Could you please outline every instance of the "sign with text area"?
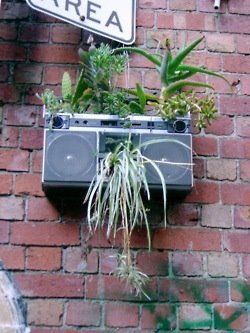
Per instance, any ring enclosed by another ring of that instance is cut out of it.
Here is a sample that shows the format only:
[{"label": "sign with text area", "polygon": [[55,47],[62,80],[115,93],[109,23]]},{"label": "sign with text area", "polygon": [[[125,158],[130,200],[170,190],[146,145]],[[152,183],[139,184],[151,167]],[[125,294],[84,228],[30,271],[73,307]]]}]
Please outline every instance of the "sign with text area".
[{"label": "sign with text area", "polygon": [[136,11],[136,0],[56,0],[26,0],[30,7],[34,9],[55,17],[89,31],[125,44],[131,44],[135,41]]}]

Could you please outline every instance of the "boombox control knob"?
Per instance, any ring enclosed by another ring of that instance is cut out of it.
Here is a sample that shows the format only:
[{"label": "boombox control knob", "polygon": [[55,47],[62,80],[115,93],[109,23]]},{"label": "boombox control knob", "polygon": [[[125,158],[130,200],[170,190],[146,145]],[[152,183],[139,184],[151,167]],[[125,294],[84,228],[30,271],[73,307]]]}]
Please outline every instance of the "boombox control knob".
[{"label": "boombox control knob", "polygon": [[176,120],[173,125],[174,132],[179,133],[184,133],[186,131],[187,127],[187,123],[183,120]]},{"label": "boombox control knob", "polygon": [[60,116],[56,115],[58,116],[54,116],[52,122],[52,128],[55,129],[61,129],[63,127],[64,123],[64,119]]}]

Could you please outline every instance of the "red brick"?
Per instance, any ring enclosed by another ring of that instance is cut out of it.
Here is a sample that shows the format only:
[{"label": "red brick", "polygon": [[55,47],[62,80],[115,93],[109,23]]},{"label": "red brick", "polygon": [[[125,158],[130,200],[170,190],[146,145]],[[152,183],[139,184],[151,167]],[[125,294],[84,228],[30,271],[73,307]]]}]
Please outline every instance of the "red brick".
[{"label": "red brick", "polygon": [[179,302],[206,303],[228,302],[229,298],[228,281],[224,280],[192,279],[187,279],[175,278],[173,279],[161,279],[159,282],[159,293],[161,301]]},{"label": "red brick", "polygon": [[237,49],[239,53],[248,54],[250,54],[250,45],[249,36],[247,35],[237,35]]},{"label": "red brick", "polygon": [[19,246],[5,246],[1,245],[0,248],[0,259],[3,263],[5,268],[8,269],[24,269],[24,248]]},{"label": "red brick", "polygon": [[244,254],[242,261],[243,259],[243,273],[244,277],[249,278],[250,278],[250,254],[246,254],[245,256]]},{"label": "red brick", "polygon": [[245,75],[241,76],[241,90],[242,94],[249,95],[250,95],[250,76],[248,75]]},{"label": "red brick", "polygon": [[172,225],[177,225],[190,226],[197,225],[199,217],[199,211],[197,206],[195,205],[185,204],[181,204],[175,203],[177,204],[171,204],[168,209],[167,215],[168,223]]},{"label": "red brick", "polygon": [[42,170],[42,163],[43,155],[43,151],[34,151],[32,157],[32,171],[34,172],[38,172],[39,174]]},{"label": "red brick", "polygon": [[41,176],[38,174],[21,174],[16,176],[15,189],[15,194],[18,195],[23,195],[44,196],[44,192],[42,191],[41,182]]},{"label": "red brick", "polygon": [[217,140],[216,138],[208,137],[193,137],[193,149],[195,153],[195,154],[199,155],[212,156],[216,156],[218,155]]},{"label": "red brick", "polygon": [[248,280],[245,281],[241,280],[233,280],[231,283],[231,297],[232,301],[241,302],[249,302],[250,300],[250,281]]},{"label": "red brick", "polygon": [[228,116],[224,115],[223,117],[223,115],[216,118],[216,119],[212,121],[211,125],[209,125],[206,127],[205,132],[207,134],[212,134],[220,136],[225,135],[229,135],[233,133],[234,127],[233,119]]},{"label": "red brick", "polygon": [[20,96],[19,92],[16,87],[12,84],[0,84],[0,100],[5,103],[14,103],[18,101]]},{"label": "red brick", "polygon": [[250,139],[221,139],[220,146],[221,151],[221,155],[222,157],[231,158],[250,158],[250,148],[249,150],[250,143]]},{"label": "red brick", "polygon": [[210,306],[202,304],[202,305],[183,304],[180,306],[179,313],[180,329],[183,330],[187,329],[188,331],[191,327],[195,327],[196,330],[201,329],[206,330],[211,329],[212,323],[212,310]]},{"label": "red brick", "polygon": [[155,9],[165,9],[166,7],[166,5],[165,0],[156,0],[158,1],[150,0],[139,0],[139,7],[141,8],[145,8],[150,9],[148,8]]},{"label": "red brick", "polygon": [[26,4],[22,3],[20,3],[4,2],[6,3],[2,3],[0,13],[0,19],[9,20],[13,20],[18,19],[18,20],[26,18],[29,16],[29,8]]},{"label": "red brick", "polygon": [[79,44],[81,40],[81,29],[78,27],[73,26],[69,25],[56,25],[52,27],[52,34],[51,38],[54,43],[60,43],[75,44]]},{"label": "red brick", "polygon": [[221,235],[219,231],[214,231],[207,228],[197,229],[177,227],[173,229],[172,228],[162,229],[160,228],[155,231],[153,237],[153,248],[158,249],[181,250],[207,251],[220,251],[221,247]]},{"label": "red brick", "polygon": [[239,20],[239,16],[235,15],[231,15],[227,14],[229,15],[222,15],[218,17],[219,21],[219,30],[220,32],[237,33],[241,33],[239,34],[245,33],[249,33],[250,27],[249,18],[246,16],[241,16]]},{"label": "red brick", "polygon": [[193,52],[192,55],[192,56],[189,57],[187,62],[190,64],[192,64],[198,66],[204,66],[205,68],[209,68],[209,70],[219,71],[222,69],[221,56],[218,54],[213,54],[205,52],[199,52],[201,51],[197,52]]},{"label": "red brick", "polygon": [[118,262],[117,261],[117,251],[113,250],[107,250],[103,251],[103,249],[100,254],[100,269],[101,273],[105,274],[109,274],[117,269]]},{"label": "red brick", "polygon": [[111,303],[105,305],[105,324],[109,327],[136,327],[138,326],[139,318],[139,310],[138,305],[127,304],[119,303]]},{"label": "red brick", "polygon": [[27,251],[26,262],[26,269],[37,270],[45,270],[50,271],[59,270],[61,267],[61,249],[57,248],[43,247],[29,247]]},{"label": "red brick", "polygon": [[193,174],[194,178],[201,179],[205,177],[205,160],[201,158],[193,158]]},{"label": "red brick", "polygon": [[250,73],[250,67],[249,60],[249,56],[241,55],[224,55],[223,58],[223,65],[224,63],[223,69],[228,72],[235,73]]},{"label": "red brick", "polygon": [[142,307],[141,326],[144,329],[150,329],[150,333],[156,330],[165,330],[174,330],[176,327],[176,314],[175,307],[171,305],[165,304],[148,304],[150,305],[145,305]]},{"label": "red brick", "polygon": [[147,70],[144,76],[144,86],[145,88],[154,89],[159,89],[161,88],[161,84],[159,74],[156,70],[149,70],[148,72]]},{"label": "red brick", "polygon": [[175,29],[179,29],[196,30],[201,31],[199,30],[206,31],[214,31],[215,29],[215,21],[213,16],[211,15],[206,14],[202,13],[184,13],[177,12],[174,16],[174,25]]},{"label": "red brick", "polygon": [[17,36],[17,30],[15,24],[5,23],[1,23],[0,26],[0,38],[4,40],[15,40]]},{"label": "red brick", "polygon": [[8,243],[9,239],[9,222],[5,221],[0,221],[0,243]]},{"label": "red brick", "polygon": [[210,253],[207,259],[208,259],[207,266],[208,264],[208,275],[212,277],[237,277],[239,273],[239,265],[238,258],[236,255],[225,253]]},{"label": "red brick", "polygon": [[159,29],[157,30],[150,30],[146,32],[146,46],[149,48],[157,48],[159,44],[159,42],[163,43],[166,39],[168,39],[172,42],[175,38],[175,33],[172,31],[168,31]]},{"label": "red brick", "polygon": [[5,43],[7,44],[1,44],[0,53],[0,60],[3,61],[25,61],[26,59],[26,49],[22,46],[21,46],[14,44],[9,44]]},{"label": "red brick", "polygon": [[117,80],[116,85],[118,87],[124,88],[128,88],[128,87],[133,89],[135,88],[137,83],[142,84],[142,74],[140,70],[133,70],[129,75],[129,81],[126,74],[122,75],[121,74]]},{"label": "red brick", "polygon": [[19,126],[17,125],[24,126],[32,126],[35,124],[36,110],[34,106],[9,105],[5,105],[3,109],[4,111],[5,124],[10,125]]},{"label": "red brick", "polygon": [[0,197],[0,219],[7,220],[22,220],[24,216],[24,204],[22,199],[21,198],[7,197]]},{"label": "red brick", "polygon": [[[207,82],[212,85],[217,93],[222,94],[228,94],[233,95],[237,94],[240,88],[240,84],[242,75],[240,75],[236,73],[223,73],[223,77],[229,82],[227,82],[219,77],[211,76],[209,76]],[[217,118],[216,119],[211,122],[215,122]],[[216,116],[218,117],[219,115]]]},{"label": "red brick", "polygon": [[74,326],[98,326],[100,325],[101,317],[101,305],[95,302],[85,301],[70,301],[67,308],[66,323],[67,325]]},{"label": "red brick", "polygon": [[0,134],[0,146],[3,147],[9,147],[16,148],[18,144],[19,131],[18,128],[12,127],[7,127],[5,126]]},{"label": "red brick", "polygon": [[64,304],[62,301],[54,300],[39,299],[37,300],[33,300],[28,302],[28,324],[31,325],[36,325],[57,326],[61,326],[62,322],[63,312],[63,308]]},{"label": "red brick", "polygon": [[78,329],[74,330],[75,329],[53,328],[49,328],[35,327],[31,327],[31,333],[80,333],[78,332],[83,333],[105,333],[105,331],[92,331],[94,330],[88,331],[87,330],[79,331]]},{"label": "red brick", "polygon": [[240,161],[240,178],[244,181],[250,181],[250,161],[248,160],[243,160],[245,161]]},{"label": "red brick", "polygon": [[232,181],[236,180],[237,176],[237,165],[236,161],[232,160],[222,159],[211,159],[207,161],[207,176],[209,179],[220,180],[228,180]]},{"label": "red brick", "polygon": [[168,253],[166,252],[152,252],[146,251],[148,252],[140,252],[138,253],[136,258],[138,267],[141,271],[150,276],[157,275],[157,276],[168,275],[169,266],[168,259]]},{"label": "red brick", "polygon": [[249,253],[250,251],[250,233],[246,230],[247,231],[235,232],[227,233],[225,236],[225,244],[224,248],[228,250],[227,251],[231,252],[240,253]]},{"label": "red brick", "polygon": [[217,203],[219,200],[219,188],[218,184],[212,182],[196,181],[194,187],[191,192],[191,193],[186,196],[184,200],[187,203],[208,203],[212,204],[213,203]]},{"label": "red brick", "polygon": [[242,331],[248,327],[248,319],[247,312],[246,308],[236,305],[228,305],[225,304],[221,305],[215,305],[214,308],[215,323],[214,325],[215,329],[220,329],[229,331],[230,330]]},{"label": "red brick", "polygon": [[182,275],[189,276],[201,276],[203,273],[203,259],[201,254],[197,253],[173,253],[172,262],[172,270],[175,275],[180,276],[184,276]]},{"label": "red brick", "polygon": [[250,208],[247,206],[243,207],[245,206],[240,207],[240,206],[234,208],[234,224],[235,228],[246,228],[246,229],[250,228]]},{"label": "red brick", "polygon": [[131,68],[137,67],[142,68],[154,68],[154,65],[148,60],[144,57],[141,56],[137,54],[132,54],[130,60],[131,58],[130,66],[131,64]]},{"label": "red brick", "polygon": [[228,206],[220,204],[214,204],[210,205],[203,205],[202,208],[201,226],[220,228],[232,228],[232,211],[231,206]]},{"label": "red brick", "polygon": [[37,24],[33,22],[31,23],[25,23],[21,25],[20,30],[20,35],[19,39],[22,41],[29,42],[48,42],[49,40],[49,26],[44,25],[40,24]]},{"label": "red brick", "polygon": [[77,50],[75,47],[56,45],[42,45],[38,46],[33,46],[30,50],[29,60],[37,62],[54,63],[64,63],[68,64],[71,63],[76,64],[79,60]]},{"label": "red brick", "polygon": [[63,73],[67,71],[69,74],[71,78],[72,82],[75,82],[76,74],[76,69],[63,66],[56,66],[52,65],[54,66],[46,66],[44,76],[44,80],[45,84],[61,84],[63,75]]},{"label": "red brick", "polygon": [[20,223],[22,222],[11,225],[11,243],[14,244],[39,245],[46,246],[74,245],[79,244],[79,225],[75,224],[74,225],[45,223]]},{"label": "red brick", "polygon": [[174,17],[173,13],[159,12],[157,16],[157,28],[160,29],[174,29]]},{"label": "red brick", "polygon": [[64,255],[64,269],[66,272],[93,273],[97,273],[98,271],[98,252],[93,250],[89,253],[86,253],[83,248],[76,248],[71,247],[67,249],[66,248]]},{"label": "red brick", "polygon": [[239,7],[239,2],[236,0],[230,0],[229,3],[229,12],[231,13],[242,14],[246,14],[244,15],[250,14],[250,4],[248,0],[241,0],[240,5]]},{"label": "red brick", "polygon": [[216,52],[222,52],[220,53],[226,52],[231,53],[235,51],[235,49],[234,36],[229,34],[221,34],[223,33],[218,34],[212,33],[214,34],[207,34],[206,37],[207,48],[209,51]]},{"label": "red brick", "polygon": [[8,174],[0,174],[0,185],[1,183],[0,191],[0,195],[7,195],[12,193],[12,186],[13,184],[12,175]]},{"label": "red brick", "polygon": [[243,137],[250,137],[250,117],[238,117],[236,120],[236,127],[237,135]]},{"label": "red brick", "polygon": [[194,0],[170,0],[170,5],[169,3],[170,10],[180,10],[189,11],[196,10],[196,1]]},{"label": "red brick", "polygon": [[41,149],[43,146],[43,129],[38,128],[23,128],[21,132],[21,148],[26,149]]},{"label": "red brick", "polygon": [[58,220],[59,216],[59,212],[58,211],[47,198],[30,198],[28,205],[28,219],[31,220],[37,221]]},{"label": "red brick", "polygon": [[154,12],[152,11],[142,10],[138,12],[137,17],[137,26],[139,27],[152,28],[154,25]]},{"label": "red brick", "polygon": [[29,153],[25,151],[13,149],[9,150],[0,150],[0,169],[11,171],[28,171],[29,155]]},{"label": "red brick", "polygon": [[[133,294],[133,289],[124,281],[119,280],[117,277],[108,275],[99,276],[97,275],[90,275],[86,277],[86,297],[90,299],[111,300],[136,301],[139,297]],[[144,290],[150,298],[152,302],[157,299],[157,289],[156,280],[152,278],[149,283],[145,286]],[[141,295],[139,300],[145,300],[143,301],[149,300],[145,296]]]},{"label": "red brick", "polygon": [[0,64],[0,82],[8,80],[7,79],[9,74],[8,70],[8,66],[5,64]]},{"label": "red brick", "polygon": [[226,184],[221,184],[221,199],[224,204],[231,204],[246,205],[250,205],[250,185],[246,184],[228,184],[224,183]]},{"label": "red brick", "polygon": [[30,297],[54,297],[63,298],[82,297],[84,293],[83,289],[84,285],[84,280],[83,276],[70,275],[66,274],[51,274],[29,273],[18,273],[14,275],[14,279],[19,289],[23,296]]},{"label": "red brick", "polygon": [[14,78],[16,83],[31,83],[40,84],[42,79],[42,74],[43,68],[42,66],[32,65],[26,65],[21,64],[23,65],[17,65],[14,72]]}]

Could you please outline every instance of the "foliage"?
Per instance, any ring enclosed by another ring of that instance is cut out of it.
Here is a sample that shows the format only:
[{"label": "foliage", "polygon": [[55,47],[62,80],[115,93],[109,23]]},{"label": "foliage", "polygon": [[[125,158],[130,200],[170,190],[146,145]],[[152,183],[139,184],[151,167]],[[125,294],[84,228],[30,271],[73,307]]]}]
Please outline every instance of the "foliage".
[{"label": "foliage", "polygon": [[[197,125],[201,128],[206,127],[206,121],[209,121],[214,118],[216,109],[213,97],[205,97],[204,100],[196,98],[195,94],[191,90],[196,87],[214,89],[213,86],[203,82],[193,81],[188,80],[196,74],[208,75],[218,77],[228,82],[223,76],[213,71],[208,70],[203,67],[198,67],[184,64],[184,62],[197,45],[202,41],[204,37],[201,37],[182,50],[174,57],[171,53],[169,39],[166,40],[165,51],[163,55],[159,54],[152,54],[142,49],[135,47],[125,47],[114,50],[114,53],[125,52],[136,53],[141,55],[154,64],[159,75],[159,78],[161,82],[161,89],[159,97],[148,94],[143,94],[147,102],[154,102],[153,104],[163,118],[170,119],[179,115],[183,116],[190,112],[199,113],[199,116],[197,120]],[[133,95],[139,97],[137,91],[130,90],[129,92]],[[181,93],[183,88],[189,88],[189,92]]]}]

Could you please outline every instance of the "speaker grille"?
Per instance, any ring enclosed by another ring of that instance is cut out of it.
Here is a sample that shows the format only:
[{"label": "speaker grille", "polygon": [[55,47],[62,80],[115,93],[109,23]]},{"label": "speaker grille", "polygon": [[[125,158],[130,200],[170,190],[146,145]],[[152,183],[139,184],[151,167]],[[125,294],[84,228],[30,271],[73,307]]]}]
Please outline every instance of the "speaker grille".
[{"label": "speaker grille", "polygon": [[44,175],[44,181],[73,181],[78,182],[87,181],[91,181],[96,172],[96,153],[97,141],[95,132],[74,132],[62,131],[58,132],[49,130],[46,131],[45,144],[46,147],[45,152]]},{"label": "speaker grille", "polygon": [[[192,183],[192,174],[191,159],[192,155],[191,146],[191,136],[182,134],[181,135],[175,134],[174,136],[168,135],[149,135],[142,135],[142,143],[149,142],[153,140],[161,140],[163,141],[147,145],[142,149],[142,154],[151,159],[154,160],[161,171],[164,177],[166,184],[183,185],[187,185]],[[152,165],[148,164],[146,165],[147,171],[147,177],[149,184],[160,184],[160,178],[155,170]]]}]

